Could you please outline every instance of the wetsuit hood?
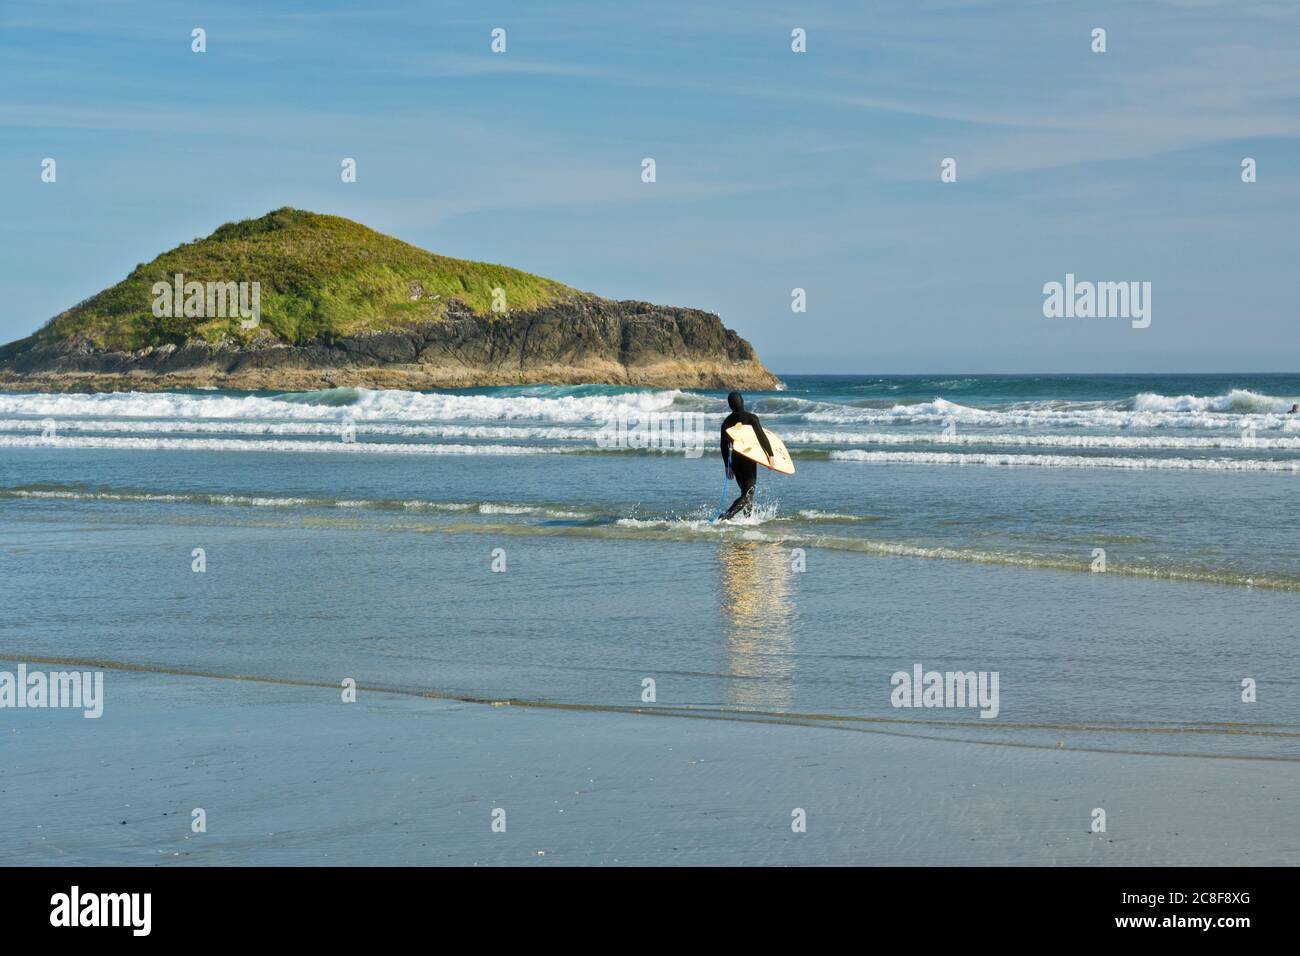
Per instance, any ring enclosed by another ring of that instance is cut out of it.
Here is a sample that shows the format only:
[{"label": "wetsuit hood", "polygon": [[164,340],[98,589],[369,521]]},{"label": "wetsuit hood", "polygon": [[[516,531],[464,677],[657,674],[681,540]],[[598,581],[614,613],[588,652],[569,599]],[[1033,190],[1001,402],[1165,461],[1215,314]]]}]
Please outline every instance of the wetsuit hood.
[{"label": "wetsuit hood", "polygon": [[733,412],[738,413],[744,411],[744,400],[741,394],[737,391],[733,391],[728,394],[727,399],[728,404]]}]

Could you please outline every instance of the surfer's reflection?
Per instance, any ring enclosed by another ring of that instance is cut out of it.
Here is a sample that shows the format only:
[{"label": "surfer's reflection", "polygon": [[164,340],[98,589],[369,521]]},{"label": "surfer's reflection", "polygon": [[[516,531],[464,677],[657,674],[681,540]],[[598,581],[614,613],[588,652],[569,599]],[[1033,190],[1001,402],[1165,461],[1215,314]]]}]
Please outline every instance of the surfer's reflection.
[{"label": "surfer's reflection", "polygon": [[797,613],[794,600],[790,549],[771,543],[737,541],[720,544],[719,555],[722,567],[722,603],[727,622],[728,673],[727,700],[728,705],[768,709],[785,709],[790,706],[794,667],[794,626]]}]

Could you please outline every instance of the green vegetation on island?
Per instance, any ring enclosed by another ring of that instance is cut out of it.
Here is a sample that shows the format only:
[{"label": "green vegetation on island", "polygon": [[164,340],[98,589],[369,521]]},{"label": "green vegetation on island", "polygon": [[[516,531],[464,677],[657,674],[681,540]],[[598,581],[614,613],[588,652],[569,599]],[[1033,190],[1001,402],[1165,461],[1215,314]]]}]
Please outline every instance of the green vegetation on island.
[{"label": "green vegetation on island", "polygon": [[[476,315],[492,316],[493,289],[501,289],[507,310],[529,312],[582,294],[560,283],[504,266],[457,259],[431,253],[344,218],[284,207],[258,218],[225,224],[208,236],[179,246],[134,269],[127,278],[56,317],[33,337],[44,343],[75,338],[96,349],[130,351],[199,339],[212,343],[228,339],[242,344],[268,331],[285,344],[300,345],[313,340],[339,338],[370,330],[391,330],[440,319],[454,299]],[[171,284],[178,273],[189,283],[260,283],[260,322],[257,329],[242,328],[238,314],[216,317],[154,314],[155,283]]]},{"label": "green vegetation on island", "polygon": [[57,315],[33,334],[0,347],[0,390],[97,391],[196,388],[297,391],[346,386],[401,389],[480,387],[504,385],[605,383],[670,388],[774,388],[780,381],[761,364],[751,345],[709,311],[597,296],[509,267],[439,256],[341,217],[282,207],[259,218],[222,225],[208,237],[181,245],[136,268],[124,280]]}]

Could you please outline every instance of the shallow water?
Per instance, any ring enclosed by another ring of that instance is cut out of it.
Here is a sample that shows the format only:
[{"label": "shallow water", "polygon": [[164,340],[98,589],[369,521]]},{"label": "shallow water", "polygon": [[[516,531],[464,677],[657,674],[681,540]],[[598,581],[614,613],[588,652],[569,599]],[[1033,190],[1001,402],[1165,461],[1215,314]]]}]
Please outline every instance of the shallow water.
[{"label": "shallow water", "polygon": [[[1300,378],[1276,376],[790,377],[785,392],[751,396],[751,405],[792,448],[797,476],[761,475],[757,514],[733,525],[711,525],[723,482],[715,444],[721,394],[591,387],[528,387],[425,394],[348,389],[289,396],[226,393],[0,396],[0,577],[9,613],[0,623],[0,656],[74,658],[182,671],[336,683],[347,675],[370,687],[617,708],[651,706],[824,724],[856,720],[910,733],[1057,747],[1300,760],[1300,670],[1294,649],[1300,586],[1300,420],[1285,411],[1300,393]],[[891,674],[924,669],[999,672],[1000,713],[891,706]],[[612,447],[599,433],[610,418],[656,412],[704,415],[704,454]],[[1258,703],[1240,701],[1244,678],[1258,682]],[[204,548],[208,570],[192,572],[193,549]],[[656,701],[642,703],[643,679],[655,679]],[[494,550],[504,549],[505,573],[493,572]]]}]

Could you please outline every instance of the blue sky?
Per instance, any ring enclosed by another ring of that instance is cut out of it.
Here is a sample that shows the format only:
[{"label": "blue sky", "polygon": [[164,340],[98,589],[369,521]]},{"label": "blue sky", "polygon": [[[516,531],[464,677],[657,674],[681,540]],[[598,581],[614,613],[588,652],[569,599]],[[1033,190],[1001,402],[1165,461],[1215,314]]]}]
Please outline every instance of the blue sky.
[{"label": "blue sky", "polygon": [[[43,2],[0,7],[0,340],[16,339],[175,244],[284,205],[346,216],[435,252],[514,265],[602,295],[711,309],[752,342],[777,372],[1293,371],[1300,362],[1296,286],[1300,208],[1300,5],[1288,0],[1096,2],[679,3],[451,2]],[[1070,272],[1084,280],[1152,282],[1152,326],[1140,330],[1119,319],[1044,319],[1042,286]],[[341,158],[358,160],[358,183],[340,182]],[[791,288],[807,289],[808,313],[791,313]],[[58,183],[40,182],[42,158],[58,160]],[[939,182],[942,158],[957,159],[957,183]],[[1240,161],[1256,158],[1259,182],[1241,183]],[[190,52],[192,28],[207,30],[208,53]],[[807,30],[808,53],[790,52],[792,28]],[[507,53],[490,53],[492,28],[507,30]],[[1092,28],[1107,29],[1107,53],[1090,52]],[[641,183],[640,163],[654,156],[659,181]]]}]

